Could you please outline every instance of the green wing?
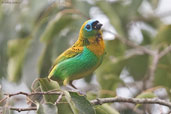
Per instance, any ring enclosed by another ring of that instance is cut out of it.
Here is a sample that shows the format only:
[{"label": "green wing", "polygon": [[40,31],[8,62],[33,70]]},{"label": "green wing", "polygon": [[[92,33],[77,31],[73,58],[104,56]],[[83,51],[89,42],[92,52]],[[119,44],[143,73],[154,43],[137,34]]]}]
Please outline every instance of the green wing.
[{"label": "green wing", "polygon": [[53,76],[53,69],[56,65],[65,60],[70,58],[74,57],[79,54],[83,51],[83,47],[72,47],[68,49],[59,56],[57,58],[51,68],[49,74],[48,78],[52,78],[50,77]]}]

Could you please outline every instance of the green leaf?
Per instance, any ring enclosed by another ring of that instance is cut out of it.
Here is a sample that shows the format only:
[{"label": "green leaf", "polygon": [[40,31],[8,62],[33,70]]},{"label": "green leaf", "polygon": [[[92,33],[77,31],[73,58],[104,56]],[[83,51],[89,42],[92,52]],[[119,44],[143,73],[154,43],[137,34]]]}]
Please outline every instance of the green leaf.
[{"label": "green leaf", "polygon": [[131,4],[128,5],[128,10],[129,14],[128,12],[129,17],[131,14],[133,16],[137,13],[138,9],[140,6],[143,0],[132,0]]},{"label": "green leaf", "polygon": [[98,106],[100,105],[96,106],[95,105],[96,113],[97,114],[120,114],[118,111],[109,105],[108,104],[104,104],[102,105]]},{"label": "green leaf", "polygon": [[58,13],[54,19],[49,22],[44,32],[41,37],[41,40],[46,43],[50,43],[48,42],[52,41],[53,37],[54,39],[56,35],[57,36],[62,30],[63,29],[67,27],[68,25],[69,27],[69,24],[73,21],[72,16],[71,14]]},{"label": "green leaf", "polygon": [[65,91],[65,93],[64,91],[65,97],[68,103],[69,103],[72,110],[74,114],[95,114],[95,111],[89,101],[83,96],[78,94],[79,93],[73,92],[69,92]]},{"label": "green leaf", "polygon": [[143,40],[141,44],[142,45],[150,45],[152,41],[152,37],[150,33],[146,30],[141,29],[143,30],[141,30],[143,36]]},{"label": "green leaf", "polygon": [[72,110],[73,114],[79,114],[79,111],[72,100],[71,101],[71,97],[69,93],[70,92],[64,91],[65,97],[70,106]]},{"label": "green leaf", "polygon": [[45,8],[40,9],[42,10],[40,11],[38,16],[35,22],[36,25],[41,24],[42,21],[47,21],[47,19],[51,16],[55,15],[59,10],[58,6],[56,2],[52,2],[47,4],[43,7]]},{"label": "green leaf", "polygon": [[154,10],[155,9],[158,7],[159,1],[160,0],[149,0],[150,4]]},{"label": "green leaf", "polygon": [[41,78],[46,77],[47,77],[52,64],[51,57],[52,59],[52,53],[53,45],[50,43],[48,43],[45,48],[43,53],[40,57],[39,63],[38,66],[39,75]]},{"label": "green leaf", "polygon": [[61,103],[57,104],[58,110],[58,114],[74,114],[69,104],[70,103],[66,103],[68,101],[64,100],[63,101],[64,103]]},{"label": "green leaf", "polygon": [[126,63],[126,67],[129,72],[130,75],[134,77],[134,79],[138,80],[142,80],[144,77],[147,71],[149,62],[149,56],[147,55],[136,55],[138,56],[134,56],[128,59]]},{"label": "green leaf", "polygon": [[71,0],[72,4],[76,10],[77,9],[80,13],[80,17],[83,17],[89,19],[89,11],[91,7],[91,3],[90,5],[87,1],[83,1],[73,0],[72,1]]},{"label": "green leaf", "polygon": [[74,103],[79,112],[79,114],[95,114],[95,111],[93,107],[90,103],[85,97],[86,96],[83,96],[75,92],[69,92],[71,97],[71,99]]},{"label": "green leaf", "polygon": [[155,74],[155,79],[154,84],[156,85],[163,86],[167,88],[171,88],[171,82],[170,84],[171,76],[171,58],[170,60],[171,56],[171,53],[168,53],[168,54],[160,59],[158,64],[157,67]]},{"label": "green leaf", "polygon": [[144,22],[151,27],[155,29],[159,28],[160,27],[162,23],[160,18],[158,17],[153,17],[145,18],[142,16],[143,17],[139,17],[143,19],[143,23]]},{"label": "green leaf", "polygon": [[167,25],[160,27],[160,28],[156,37],[153,41],[154,44],[152,44],[156,47],[163,47],[167,46],[171,44],[171,31],[170,33],[171,29],[171,25]]},{"label": "green leaf", "polygon": [[[59,84],[55,81],[51,80],[47,78],[40,78],[39,81],[40,86],[42,91],[44,92],[51,91],[57,91],[61,88],[59,88]],[[59,95],[44,95],[44,98],[46,101],[47,102],[53,103],[57,100],[58,96]]]},{"label": "green leaf", "polygon": [[106,43],[106,50],[107,54],[111,55],[112,56],[119,57],[124,56],[126,48],[126,47],[120,40],[116,39],[108,41]]},{"label": "green leaf", "polygon": [[[0,78],[3,77],[7,76],[6,75],[7,67],[8,60],[7,62],[8,58],[6,51],[7,47],[6,48],[6,43],[8,39],[4,39],[0,41],[0,62],[1,66],[0,71]],[[0,34],[1,34],[1,33],[0,32]]]},{"label": "green leaf", "polygon": [[147,91],[148,92],[143,92],[136,97],[137,98],[153,98],[157,97],[153,92]]},{"label": "green leaf", "polygon": [[[49,5],[49,1],[45,1],[37,0],[35,1],[31,1],[29,2],[29,6],[30,10],[26,13],[28,13],[27,16],[29,16],[30,11],[31,13],[31,14],[33,17],[29,19],[36,19],[39,14],[47,5],[48,3]],[[40,5],[37,5],[38,4]]]},{"label": "green leaf", "polygon": [[38,110],[37,109],[37,114],[58,114],[58,111],[57,106],[50,103],[45,103],[47,104],[37,104]]},{"label": "green leaf", "polygon": [[11,81],[16,82],[20,80],[22,75],[22,69],[24,61],[25,56],[29,45],[31,40],[31,37],[26,37],[28,38],[21,38],[13,40],[10,40],[8,43],[8,54],[9,58],[8,67],[8,79]]},{"label": "green leaf", "polygon": [[[136,97],[137,98],[153,98],[158,97],[151,91],[146,91],[144,92],[143,92]],[[137,108],[142,105],[140,104],[138,104],[134,107]]]}]

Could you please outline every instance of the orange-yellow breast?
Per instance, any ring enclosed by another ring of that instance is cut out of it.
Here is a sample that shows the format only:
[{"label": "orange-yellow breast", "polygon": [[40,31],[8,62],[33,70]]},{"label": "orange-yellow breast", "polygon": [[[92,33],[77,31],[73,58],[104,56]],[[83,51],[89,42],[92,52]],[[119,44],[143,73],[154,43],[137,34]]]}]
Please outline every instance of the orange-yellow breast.
[{"label": "orange-yellow breast", "polygon": [[[96,56],[100,56],[104,54],[105,52],[105,48],[103,39],[101,38],[95,39],[97,38],[91,38],[93,39],[89,39],[90,45],[87,46],[88,49],[93,52]],[[97,42],[97,40],[98,40],[98,41]]]}]

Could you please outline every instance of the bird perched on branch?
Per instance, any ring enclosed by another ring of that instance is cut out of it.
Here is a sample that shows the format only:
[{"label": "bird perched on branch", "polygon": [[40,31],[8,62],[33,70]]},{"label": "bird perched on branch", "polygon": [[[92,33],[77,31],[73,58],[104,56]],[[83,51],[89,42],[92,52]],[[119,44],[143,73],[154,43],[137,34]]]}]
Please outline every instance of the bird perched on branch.
[{"label": "bird perched on branch", "polygon": [[85,22],[84,23],[81,28],[80,31],[78,39],[73,46],[68,49],[64,52],[56,59],[54,64],[52,67],[48,76],[48,78],[56,81],[60,84],[61,84],[65,85],[69,83],[72,87],[76,88],[72,83],[73,80],[79,79],[89,75],[95,71],[99,66],[102,63],[103,57],[105,53],[105,49],[104,42],[102,37],[102,33],[101,29],[102,25],[99,21],[95,20],[89,20]]}]

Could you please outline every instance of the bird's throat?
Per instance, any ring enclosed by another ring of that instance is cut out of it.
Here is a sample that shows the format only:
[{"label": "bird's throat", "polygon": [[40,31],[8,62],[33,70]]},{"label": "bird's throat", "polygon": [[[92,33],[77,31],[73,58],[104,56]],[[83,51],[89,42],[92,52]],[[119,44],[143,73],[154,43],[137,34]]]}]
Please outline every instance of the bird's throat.
[{"label": "bird's throat", "polygon": [[102,36],[102,33],[100,32],[98,33],[96,33],[98,34],[92,37],[86,38],[84,36],[80,35],[78,39],[73,46],[76,47],[84,47],[85,46],[96,55],[99,56],[103,55],[105,50],[103,49],[105,48],[104,43]]}]

